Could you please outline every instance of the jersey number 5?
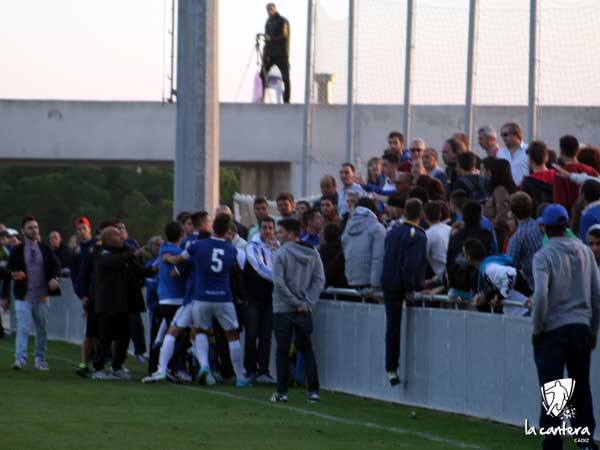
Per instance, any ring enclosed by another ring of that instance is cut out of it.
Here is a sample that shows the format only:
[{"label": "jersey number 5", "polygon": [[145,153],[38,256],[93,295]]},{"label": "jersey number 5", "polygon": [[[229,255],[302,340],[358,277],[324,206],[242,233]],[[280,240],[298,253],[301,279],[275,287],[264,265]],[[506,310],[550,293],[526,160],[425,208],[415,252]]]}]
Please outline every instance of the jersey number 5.
[{"label": "jersey number 5", "polygon": [[221,272],[223,268],[223,264],[222,257],[225,253],[223,249],[214,248],[213,250],[211,259],[212,263],[210,267],[213,272],[219,273]]}]

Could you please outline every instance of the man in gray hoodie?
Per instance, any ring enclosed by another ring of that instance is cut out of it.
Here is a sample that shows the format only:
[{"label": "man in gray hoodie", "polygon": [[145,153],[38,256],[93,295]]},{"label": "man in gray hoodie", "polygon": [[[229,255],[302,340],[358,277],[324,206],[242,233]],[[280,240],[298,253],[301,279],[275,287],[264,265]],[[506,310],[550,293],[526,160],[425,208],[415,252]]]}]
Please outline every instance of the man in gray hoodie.
[{"label": "man in gray hoodie", "polygon": [[282,245],[275,253],[273,259],[273,327],[277,344],[276,358],[277,374],[277,391],[270,400],[274,402],[287,402],[287,396],[289,373],[289,352],[292,341],[292,335],[296,336],[295,345],[305,362],[309,393],[308,398],[310,402],[319,402],[319,385],[316,362],[310,337],[313,326],[311,313],[318,301],[325,284],[324,269],[318,252],[311,246],[299,242],[300,228],[299,222],[293,219],[284,219],[279,222],[278,238]]},{"label": "man in gray hoodie", "polygon": [[[572,404],[577,414],[570,421],[574,428],[581,427],[589,432],[576,435],[577,443],[581,448],[598,449],[593,440],[595,425],[589,376],[591,351],[595,348],[600,316],[600,279],[593,252],[578,240],[565,236],[569,221],[568,214],[563,205],[553,204],[546,207],[538,222],[543,226],[549,238],[549,243],[535,254],[533,260],[533,271],[535,290],[533,297],[533,338],[534,356],[541,386],[563,378],[565,365],[570,378],[575,380]],[[561,419],[542,407],[540,417],[540,428],[548,429],[561,426]],[[542,449],[562,449],[562,436],[547,434],[542,438]]]},{"label": "man in gray hoodie", "polygon": [[346,226],[342,238],[342,244],[345,261],[345,273],[350,287],[357,289],[372,288],[380,288],[384,255],[385,229],[376,216],[376,205],[372,199],[364,197],[359,199],[357,206]]}]

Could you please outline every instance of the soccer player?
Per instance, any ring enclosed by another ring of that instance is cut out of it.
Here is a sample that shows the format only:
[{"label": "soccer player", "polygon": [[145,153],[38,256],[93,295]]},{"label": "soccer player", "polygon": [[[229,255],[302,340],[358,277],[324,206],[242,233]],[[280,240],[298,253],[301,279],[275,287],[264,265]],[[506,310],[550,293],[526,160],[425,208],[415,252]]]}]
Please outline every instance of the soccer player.
[{"label": "soccer player", "polygon": [[209,344],[208,339],[213,336],[212,322],[215,318],[224,330],[228,341],[230,354],[236,376],[236,386],[241,387],[251,386],[243,374],[243,356],[238,333],[238,322],[233,300],[230,284],[230,272],[241,253],[229,242],[231,231],[231,218],[226,214],[218,214],[213,223],[213,234],[211,238],[197,241],[191,245],[179,255],[164,256],[164,261],[173,264],[178,264],[184,261],[189,261],[193,263],[192,315],[192,332],[195,342],[195,352],[200,365],[198,380],[201,384],[214,384],[214,379],[209,370]]}]

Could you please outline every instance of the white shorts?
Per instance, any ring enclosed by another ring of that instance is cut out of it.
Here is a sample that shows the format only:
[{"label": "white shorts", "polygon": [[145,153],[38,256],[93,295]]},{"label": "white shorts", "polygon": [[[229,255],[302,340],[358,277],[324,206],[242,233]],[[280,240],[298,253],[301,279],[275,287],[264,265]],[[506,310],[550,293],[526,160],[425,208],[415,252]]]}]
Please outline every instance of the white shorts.
[{"label": "white shorts", "polygon": [[226,331],[234,330],[238,328],[238,323],[236,311],[233,302],[210,302],[192,301],[193,327],[205,330],[212,329],[212,322],[213,318],[217,319],[222,328]]},{"label": "white shorts", "polygon": [[192,303],[188,303],[188,304],[180,306],[177,310],[170,325],[180,328],[188,328],[192,326]]}]

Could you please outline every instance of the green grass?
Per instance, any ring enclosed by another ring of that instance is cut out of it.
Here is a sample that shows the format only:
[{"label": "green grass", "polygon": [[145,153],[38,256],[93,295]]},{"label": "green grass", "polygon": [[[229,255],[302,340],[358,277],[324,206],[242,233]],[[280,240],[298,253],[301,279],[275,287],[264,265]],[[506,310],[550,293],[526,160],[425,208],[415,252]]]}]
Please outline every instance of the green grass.
[{"label": "green grass", "polygon": [[[144,374],[144,367],[130,358],[127,362],[137,381],[94,382],[74,375],[75,364],[79,359],[79,347],[65,343],[51,342],[49,346],[49,373],[34,371],[30,363],[25,371],[13,371],[10,367],[13,361],[14,341],[9,339],[0,340],[0,449],[161,449],[331,449],[455,449],[461,443],[487,449],[539,449],[537,438],[525,437],[522,429],[455,415],[375,401],[323,391],[321,404],[308,404],[305,390],[291,389],[288,405],[270,404],[268,400],[273,390],[273,386],[260,386],[248,389],[229,387],[206,388],[193,385],[144,385],[138,381]],[[426,439],[421,433],[431,435],[442,440]],[[416,411],[416,417],[411,418],[411,411]]]}]

